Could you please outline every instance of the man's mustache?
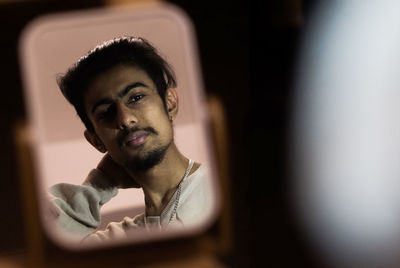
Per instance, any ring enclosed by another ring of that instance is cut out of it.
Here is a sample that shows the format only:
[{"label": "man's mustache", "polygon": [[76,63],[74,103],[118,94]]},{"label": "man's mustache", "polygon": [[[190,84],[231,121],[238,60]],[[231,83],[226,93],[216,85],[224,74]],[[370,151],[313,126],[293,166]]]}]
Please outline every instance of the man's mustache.
[{"label": "man's mustache", "polygon": [[122,145],[124,144],[127,137],[129,135],[135,132],[140,131],[145,131],[145,132],[154,134],[158,135],[158,133],[154,128],[150,127],[143,127],[145,128],[137,127],[138,126],[126,129],[125,129],[119,134],[118,139],[119,144]]}]

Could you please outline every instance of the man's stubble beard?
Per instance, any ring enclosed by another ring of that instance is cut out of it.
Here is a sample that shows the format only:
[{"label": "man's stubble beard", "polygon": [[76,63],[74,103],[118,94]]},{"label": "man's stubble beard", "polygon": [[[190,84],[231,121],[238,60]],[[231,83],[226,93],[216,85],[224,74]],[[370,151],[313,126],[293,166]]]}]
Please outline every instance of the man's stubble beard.
[{"label": "man's stubble beard", "polygon": [[153,149],[141,155],[136,156],[131,159],[126,161],[124,165],[126,167],[125,168],[137,171],[143,172],[148,170],[154,167],[160,163],[162,162],[168,149],[171,145],[172,141],[165,146],[161,146],[155,149]]}]

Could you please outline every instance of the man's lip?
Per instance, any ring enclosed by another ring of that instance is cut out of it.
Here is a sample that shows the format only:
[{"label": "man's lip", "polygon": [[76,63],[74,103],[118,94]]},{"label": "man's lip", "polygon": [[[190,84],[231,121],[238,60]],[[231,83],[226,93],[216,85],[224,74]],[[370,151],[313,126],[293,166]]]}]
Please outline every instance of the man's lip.
[{"label": "man's lip", "polygon": [[146,131],[140,130],[139,131],[135,131],[130,133],[126,135],[123,141],[124,144],[127,145],[139,145],[143,143],[148,134]]}]

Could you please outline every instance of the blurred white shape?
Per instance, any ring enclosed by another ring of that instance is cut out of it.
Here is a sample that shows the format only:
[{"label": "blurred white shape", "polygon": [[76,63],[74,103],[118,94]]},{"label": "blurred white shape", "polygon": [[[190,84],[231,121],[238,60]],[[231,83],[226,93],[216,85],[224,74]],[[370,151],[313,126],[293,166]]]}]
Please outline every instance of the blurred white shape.
[{"label": "blurred white shape", "polygon": [[303,44],[303,48],[298,70],[299,80],[295,102],[293,136],[294,144],[293,157],[296,200],[302,220],[312,241],[334,266],[359,267],[389,267],[400,264],[400,224],[400,75],[400,32],[398,28],[400,24],[400,2],[390,1],[342,1],[321,5],[316,9],[311,26]]}]

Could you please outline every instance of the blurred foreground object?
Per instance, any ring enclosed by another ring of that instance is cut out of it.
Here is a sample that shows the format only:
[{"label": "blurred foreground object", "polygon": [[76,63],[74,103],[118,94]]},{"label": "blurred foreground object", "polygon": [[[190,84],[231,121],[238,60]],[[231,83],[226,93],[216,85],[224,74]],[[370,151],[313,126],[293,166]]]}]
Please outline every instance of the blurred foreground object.
[{"label": "blurred foreground object", "polygon": [[374,1],[367,4],[356,1],[321,3],[315,10],[302,46],[302,53],[298,68],[298,81],[293,118],[293,128],[292,141],[294,145],[293,152],[294,199],[307,237],[328,267],[398,267],[400,263],[400,107],[399,51],[400,39],[398,12],[400,4],[394,1]]}]

